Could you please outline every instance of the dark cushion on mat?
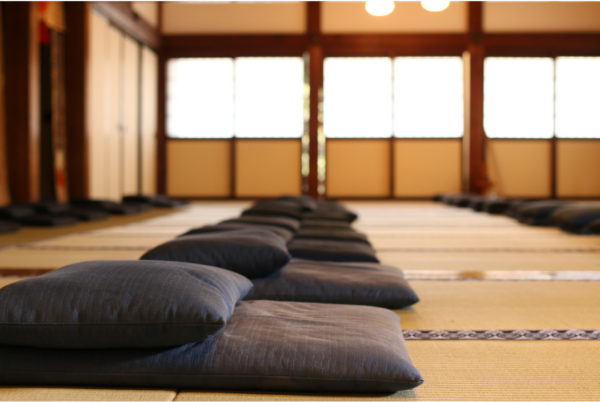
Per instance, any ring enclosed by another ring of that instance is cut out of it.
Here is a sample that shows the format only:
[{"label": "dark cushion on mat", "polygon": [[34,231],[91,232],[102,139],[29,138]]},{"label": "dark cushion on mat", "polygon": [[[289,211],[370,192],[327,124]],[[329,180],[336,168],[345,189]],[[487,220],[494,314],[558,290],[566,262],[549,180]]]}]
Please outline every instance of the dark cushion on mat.
[{"label": "dark cushion on mat", "polygon": [[75,199],[70,201],[71,205],[78,208],[86,209],[101,210],[106,211],[112,214],[123,215],[129,215],[138,213],[143,211],[145,209],[139,205],[142,204],[120,204],[112,201],[104,200]]},{"label": "dark cushion on mat", "polygon": [[474,196],[469,199],[469,207],[474,210],[474,211],[479,212],[483,211],[484,205],[486,201],[486,197]]},{"label": "dark cushion on mat", "polygon": [[92,209],[78,208],[74,208],[68,211],[68,215],[74,216],[80,220],[85,221],[92,221],[109,218],[110,214],[109,212],[98,209],[96,210]]},{"label": "dark cushion on mat", "polygon": [[397,314],[392,311],[375,307],[265,301],[241,302],[236,308],[225,328],[213,338],[203,342],[172,348],[105,350],[62,350],[7,346],[0,346],[0,369],[3,385],[171,388],[177,389],[312,392],[365,393],[390,393],[419,386],[424,380],[412,363],[406,348]]},{"label": "dark cushion on mat", "polygon": [[581,233],[585,227],[594,221],[600,218],[600,206],[590,206],[578,205],[576,206],[571,206],[561,207],[557,209],[551,214],[550,219],[552,222],[562,230],[573,233]]},{"label": "dark cushion on mat", "polygon": [[244,230],[218,232],[184,236],[162,244],[146,252],[140,259],[145,260],[179,261],[218,267],[236,272],[249,278],[266,276],[280,269],[290,261],[291,257],[286,248],[286,242],[276,234],[265,230],[248,229]]},{"label": "dark cushion on mat", "polygon": [[318,209],[318,204],[316,200],[309,196],[304,195],[302,196],[283,196],[278,198],[278,200],[285,201],[293,202],[301,206],[304,211],[310,211]]},{"label": "dark cushion on mat", "polygon": [[74,264],[37,277],[15,282],[0,290],[0,343],[4,344],[50,348],[81,349],[124,348],[140,348],[175,346],[206,340],[222,329],[231,315],[235,305],[248,292],[252,285],[248,279],[238,274],[217,268],[185,263],[149,261],[92,261]]},{"label": "dark cushion on mat", "polygon": [[314,220],[318,219],[331,220],[338,220],[348,222],[352,222],[357,219],[357,215],[351,212],[342,210],[319,210],[311,212],[306,212],[303,217],[306,219]]},{"label": "dark cushion on mat", "polygon": [[267,225],[276,226],[291,230],[295,233],[300,227],[300,223],[298,220],[289,218],[273,216],[254,216],[246,215],[238,218],[230,219],[220,222],[223,223],[248,223],[260,225]]},{"label": "dark cushion on mat", "polygon": [[209,225],[192,229],[180,236],[185,236],[206,233],[222,232],[236,230],[245,230],[252,229],[269,231],[275,233],[287,242],[295,235],[291,230],[285,229],[281,227],[268,225],[260,225],[245,223],[221,223],[216,225]]},{"label": "dark cushion on mat", "polygon": [[0,220],[0,233],[8,233],[16,231],[20,229],[22,225],[17,222]]},{"label": "dark cushion on mat", "polygon": [[242,216],[248,215],[252,216],[256,215],[261,216],[279,216],[298,220],[302,220],[303,212],[301,206],[293,203],[273,201],[274,202],[261,202],[242,212]]},{"label": "dark cushion on mat", "polygon": [[318,262],[297,259],[293,259],[289,264],[279,271],[269,276],[252,280],[254,286],[246,296],[245,300],[269,300],[341,304],[366,305],[395,309],[406,307],[417,303],[419,299],[404,277],[400,269],[375,263],[360,263]]},{"label": "dark cushion on mat", "polygon": [[37,215],[28,216],[18,219],[18,222],[26,226],[34,226],[47,227],[74,225],[80,221],[76,216],[70,215],[56,215],[41,214]]},{"label": "dark cushion on mat", "polygon": [[589,224],[585,229],[584,227],[583,233],[596,235],[600,234],[600,219],[598,219]]},{"label": "dark cushion on mat", "polygon": [[473,195],[469,194],[450,194],[444,196],[442,200],[443,203],[450,205],[462,208],[470,207],[470,203]]},{"label": "dark cushion on mat", "polygon": [[487,199],[483,204],[483,211],[492,214],[504,214],[510,208],[512,204],[510,200],[502,199],[494,198],[496,199]]},{"label": "dark cushion on mat", "polygon": [[342,241],[356,241],[370,244],[367,238],[367,236],[352,229],[313,227],[301,227],[299,231],[295,234],[294,238],[297,239],[335,240]]},{"label": "dark cushion on mat", "polygon": [[35,210],[29,206],[19,205],[8,205],[10,206],[0,207],[0,219],[17,220],[29,216],[35,215]]},{"label": "dark cushion on mat", "polygon": [[316,219],[303,219],[301,226],[301,228],[312,228],[317,227],[322,228],[343,229],[347,229],[351,228],[351,223],[346,221],[338,220]]},{"label": "dark cushion on mat", "polygon": [[522,223],[538,226],[550,226],[554,224],[550,218],[551,214],[558,208],[566,205],[566,203],[562,201],[534,201],[526,204],[518,208],[515,217]]},{"label": "dark cushion on mat", "polygon": [[172,208],[181,206],[189,204],[188,200],[174,199],[163,195],[149,196],[137,195],[135,196],[124,196],[121,200],[125,203],[140,203],[147,204],[153,207],[164,208]]},{"label": "dark cushion on mat", "polygon": [[26,204],[26,205],[31,207],[39,214],[46,214],[53,215],[64,214],[68,212],[72,207],[68,204],[59,203],[54,201],[41,201],[36,203]]},{"label": "dark cushion on mat", "polygon": [[294,239],[288,243],[288,250],[292,257],[297,258],[318,261],[349,262],[379,262],[375,255],[374,249],[369,245],[362,242],[348,241],[322,240]]}]

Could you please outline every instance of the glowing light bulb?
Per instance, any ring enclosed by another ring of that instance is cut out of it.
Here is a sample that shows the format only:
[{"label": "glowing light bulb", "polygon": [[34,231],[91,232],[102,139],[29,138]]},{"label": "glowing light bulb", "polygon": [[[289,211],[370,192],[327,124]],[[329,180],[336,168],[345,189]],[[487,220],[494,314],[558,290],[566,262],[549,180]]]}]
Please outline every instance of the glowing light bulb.
[{"label": "glowing light bulb", "polygon": [[394,9],[394,2],[390,0],[368,0],[365,5],[366,11],[370,14],[374,16],[384,16],[390,14]]},{"label": "glowing light bulb", "polygon": [[445,0],[424,0],[420,2],[422,6],[425,10],[433,12],[437,12],[445,10],[449,5],[451,1]]}]

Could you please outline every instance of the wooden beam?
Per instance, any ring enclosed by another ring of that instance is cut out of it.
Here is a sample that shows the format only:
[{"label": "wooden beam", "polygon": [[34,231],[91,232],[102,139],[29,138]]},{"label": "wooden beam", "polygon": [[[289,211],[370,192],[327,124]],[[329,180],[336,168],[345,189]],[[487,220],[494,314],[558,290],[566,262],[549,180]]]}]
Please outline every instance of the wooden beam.
[{"label": "wooden beam", "polygon": [[10,189],[13,202],[33,202],[38,201],[40,188],[39,169],[40,149],[40,85],[38,29],[38,2],[3,2],[4,12],[4,20],[5,78],[6,124]]},{"label": "wooden beam", "polygon": [[224,57],[263,56],[301,56],[307,47],[307,35],[170,35],[163,37],[162,42],[163,46],[162,51],[164,56],[168,58],[177,57],[213,57],[217,56]]},{"label": "wooden beam", "polygon": [[486,47],[486,56],[524,56],[522,57],[545,56],[549,57],[558,56],[600,56],[600,34],[487,34],[482,37],[482,44]]},{"label": "wooden beam", "polygon": [[89,136],[87,122],[87,80],[89,68],[88,52],[89,32],[89,2],[65,2],[65,21],[68,28],[65,32],[65,73],[68,78],[65,82],[67,119],[66,117],[67,173],[69,180],[69,194],[71,198],[89,198],[89,162],[88,158]]},{"label": "wooden beam", "polygon": [[392,53],[398,56],[418,56],[422,55],[439,56],[459,56],[465,51],[469,43],[469,36],[464,34],[345,34],[343,35],[321,35],[321,42],[326,56],[387,56]]},{"label": "wooden beam", "polygon": [[158,194],[166,194],[166,142],[167,140],[166,131],[166,65],[167,61],[159,51],[158,80],[158,107],[157,142],[157,147],[156,186]]},{"label": "wooden beam", "polygon": [[96,11],[108,18],[110,22],[120,29],[126,34],[138,41],[158,51],[161,46],[161,36],[159,31],[151,26],[142,19],[132,10],[130,2],[93,2],[93,6]]}]

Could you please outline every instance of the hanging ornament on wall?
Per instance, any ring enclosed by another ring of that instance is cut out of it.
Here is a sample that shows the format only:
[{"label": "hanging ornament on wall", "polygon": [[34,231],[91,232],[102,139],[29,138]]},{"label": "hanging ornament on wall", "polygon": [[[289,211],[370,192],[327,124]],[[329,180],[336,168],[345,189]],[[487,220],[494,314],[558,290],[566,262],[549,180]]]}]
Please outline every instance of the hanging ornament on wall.
[{"label": "hanging ornament on wall", "polygon": [[366,11],[370,14],[374,16],[384,16],[390,14],[394,9],[394,2],[390,0],[368,0],[365,5]]},{"label": "hanging ornament on wall", "polygon": [[450,4],[450,1],[446,0],[424,0],[420,2],[422,6],[425,10],[433,12],[437,12],[445,10]]}]

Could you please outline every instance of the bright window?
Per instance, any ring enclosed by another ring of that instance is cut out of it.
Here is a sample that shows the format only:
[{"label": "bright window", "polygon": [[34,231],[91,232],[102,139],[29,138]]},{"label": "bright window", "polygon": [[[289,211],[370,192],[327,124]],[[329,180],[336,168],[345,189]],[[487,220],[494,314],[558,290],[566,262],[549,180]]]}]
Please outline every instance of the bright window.
[{"label": "bright window", "polygon": [[375,138],[390,137],[392,133],[392,60],[388,58],[325,58],[324,65],[323,120],[325,136],[331,138],[354,138],[352,137]]},{"label": "bright window", "polygon": [[168,79],[167,94],[167,136],[174,138],[231,138],[234,132],[234,121],[233,60],[229,58],[183,58],[169,60],[167,68]]},{"label": "bright window", "polygon": [[399,137],[427,138],[436,137],[453,138],[462,137],[464,132],[463,69],[462,57],[399,57],[394,60],[394,136]]},{"label": "bright window", "polygon": [[487,136],[493,138],[552,138],[554,131],[554,66],[552,58],[490,58],[485,58],[484,71],[484,125]]},{"label": "bright window", "polygon": [[284,137],[301,137],[304,131],[304,85],[303,58],[237,58],[235,65],[235,131],[237,137],[267,137],[271,138]]},{"label": "bright window", "polygon": [[304,67],[302,58],[181,58],[169,60],[168,67],[167,102],[167,135],[173,138],[230,138],[234,136],[246,138],[300,138],[304,131]]},{"label": "bright window", "polygon": [[557,57],[556,62],[556,136],[560,138],[600,138],[600,57]]}]

